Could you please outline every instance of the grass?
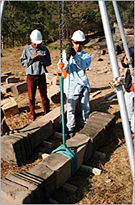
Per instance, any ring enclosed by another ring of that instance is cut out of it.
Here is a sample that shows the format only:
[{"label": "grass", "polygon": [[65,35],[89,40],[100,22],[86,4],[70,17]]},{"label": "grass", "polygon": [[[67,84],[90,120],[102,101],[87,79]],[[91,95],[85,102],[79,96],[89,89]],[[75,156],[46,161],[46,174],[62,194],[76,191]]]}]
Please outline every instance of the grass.
[{"label": "grass", "polygon": [[[47,47],[52,50],[59,50],[61,48],[58,46],[48,45]],[[66,45],[62,47],[62,49],[66,49],[68,45]]]}]

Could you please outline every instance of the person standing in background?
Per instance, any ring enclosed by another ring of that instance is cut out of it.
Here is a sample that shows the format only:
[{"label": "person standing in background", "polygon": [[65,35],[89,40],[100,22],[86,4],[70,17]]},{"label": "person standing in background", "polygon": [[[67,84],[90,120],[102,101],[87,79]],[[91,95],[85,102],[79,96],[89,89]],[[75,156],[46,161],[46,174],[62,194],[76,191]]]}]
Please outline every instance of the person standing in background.
[{"label": "person standing in background", "polygon": [[132,76],[134,76],[134,46],[133,46],[129,48],[129,51],[132,63],[132,68],[133,66],[131,73],[130,72],[128,61],[126,55],[124,55],[121,61],[123,67],[127,69],[126,71],[125,80],[125,86],[124,84],[125,90],[125,99],[127,110],[129,120],[131,131],[133,134],[134,132],[135,121],[134,118],[134,84],[132,80]]},{"label": "person standing in background", "polygon": [[35,108],[35,99],[36,89],[38,85],[38,87],[42,101],[43,111],[44,109],[44,114],[48,113],[50,108],[49,100],[47,96],[46,78],[45,73],[46,71],[47,73],[46,66],[51,66],[51,60],[49,51],[45,46],[41,45],[42,43],[42,35],[40,31],[36,29],[32,31],[32,32],[30,35],[30,40],[31,44],[25,47],[22,54],[20,61],[22,66],[26,67],[27,83],[28,88],[29,104],[30,112],[30,116],[29,120],[32,121],[34,121],[36,117]]}]

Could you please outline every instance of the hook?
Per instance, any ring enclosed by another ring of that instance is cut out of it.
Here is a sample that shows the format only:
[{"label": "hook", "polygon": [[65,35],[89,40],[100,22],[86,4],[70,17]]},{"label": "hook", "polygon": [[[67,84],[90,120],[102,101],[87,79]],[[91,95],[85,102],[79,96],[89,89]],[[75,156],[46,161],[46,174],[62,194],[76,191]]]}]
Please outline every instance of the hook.
[{"label": "hook", "polygon": [[[67,76],[67,72],[63,69],[64,65],[64,64],[65,63],[61,62],[59,63],[59,67],[61,71],[63,74],[63,78],[64,80]],[[58,79],[59,79],[59,75],[57,71],[56,74]]]}]

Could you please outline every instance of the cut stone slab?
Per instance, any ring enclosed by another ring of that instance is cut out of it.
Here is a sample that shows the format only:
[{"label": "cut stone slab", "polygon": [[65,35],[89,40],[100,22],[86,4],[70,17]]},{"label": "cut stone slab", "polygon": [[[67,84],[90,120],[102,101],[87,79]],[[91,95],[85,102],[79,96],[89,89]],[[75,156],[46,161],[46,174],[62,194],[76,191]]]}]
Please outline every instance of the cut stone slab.
[{"label": "cut stone slab", "polygon": [[18,105],[17,104],[14,98],[12,97],[8,97],[10,98],[4,99],[1,101],[1,107],[3,111],[5,117],[10,117],[11,115],[15,115],[19,113]]},{"label": "cut stone slab", "polygon": [[19,82],[20,78],[18,77],[9,77],[7,78],[6,79],[6,83],[15,83]]},{"label": "cut stone slab", "polygon": [[66,142],[67,147],[74,151],[76,154],[77,152],[77,169],[82,165],[83,161],[86,148],[87,147],[89,142],[90,142],[90,138],[85,134],[81,134],[79,133],[77,134],[72,138]]},{"label": "cut stone slab", "polygon": [[7,77],[8,79],[8,75],[1,75],[1,82],[7,81],[6,80]]},{"label": "cut stone slab", "polygon": [[10,162],[15,162],[17,165],[17,161],[15,153],[13,146],[13,144],[18,142],[17,146],[20,146],[18,140],[19,139],[9,138],[9,136],[6,136],[6,135],[2,137],[1,140],[1,159],[2,157],[5,161]]},{"label": "cut stone slab", "polygon": [[53,125],[51,121],[49,121],[49,117],[47,121],[47,117],[43,117],[38,120],[33,122],[28,126],[20,130],[22,131],[20,132],[27,133],[29,139],[31,144],[32,152],[33,152],[36,147],[42,142],[48,138],[48,137],[52,135],[54,131],[53,130]]},{"label": "cut stone slab", "polygon": [[98,148],[104,145],[113,137],[113,133],[115,124],[115,116],[107,113],[105,113],[94,111],[96,112],[91,113],[91,114],[87,120],[87,122],[83,129],[78,133],[86,134],[91,140],[91,144],[90,142],[86,150],[85,155],[84,162],[88,160],[94,153]]},{"label": "cut stone slab", "polygon": [[54,103],[60,103],[60,87],[61,86],[53,85],[49,88],[48,93],[48,98]]},{"label": "cut stone slab", "polygon": [[[61,113],[61,107],[59,107],[61,106],[57,107],[51,111],[41,118],[41,120],[45,118],[49,119],[53,124],[53,130],[54,132],[59,130],[61,127],[62,120]],[[64,106],[64,112],[66,115],[66,109],[67,111],[66,103]]]},{"label": "cut stone slab", "polygon": [[4,93],[12,92],[11,91],[12,86],[16,85],[14,83],[10,83],[8,84],[2,85],[1,87],[1,91]]},{"label": "cut stone slab", "polygon": [[44,186],[44,179],[41,178],[35,175],[27,173],[16,173],[12,174],[8,174],[5,179],[9,180],[22,186],[22,187],[26,187],[31,193],[30,193],[32,197],[31,198],[31,203],[33,202],[37,204],[38,203],[45,203],[45,199]]},{"label": "cut stone slab", "polygon": [[18,94],[18,95],[24,92],[28,91],[27,86],[27,82],[22,82],[24,83],[18,83],[12,86],[11,89],[11,90],[13,94]]},{"label": "cut stone slab", "polygon": [[32,200],[31,191],[26,188],[28,187],[25,187],[13,182],[6,179],[1,179],[1,198],[3,195],[6,196],[6,199],[11,199],[11,204],[30,204]]},{"label": "cut stone slab", "polygon": [[46,80],[48,84],[55,85],[59,85],[59,80],[55,74],[53,73],[46,73]]},{"label": "cut stone slab", "polygon": [[50,156],[43,160],[44,161],[44,165],[51,169],[51,170],[56,171],[56,188],[58,188],[62,186],[67,180],[68,179],[70,178],[71,174],[71,162],[69,158],[62,155],[58,153],[54,153],[50,155]]},{"label": "cut stone slab", "polygon": [[50,169],[46,166],[44,160],[42,161],[37,165],[31,168],[28,172],[28,174],[35,175],[42,179],[44,179],[44,192],[47,199],[52,193],[53,193],[56,188],[56,173]]},{"label": "cut stone slab", "polygon": [[9,70],[9,72],[5,72],[2,74],[10,76],[12,74]]},{"label": "cut stone slab", "polygon": [[[24,132],[25,133],[21,132],[18,132],[20,133],[16,133],[12,134],[18,137],[20,137],[20,139],[24,139],[22,140],[24,141],[20,140],[21,148],[20,153],[21,151],[22,159],[23,159],[22,163],[24,164],[28,161],[26,160],[29,160],[32,155],[32,152],[31,143],[29,139],[27,131],[26,133]],[[9,136],[10,138],[10,135]]]}]

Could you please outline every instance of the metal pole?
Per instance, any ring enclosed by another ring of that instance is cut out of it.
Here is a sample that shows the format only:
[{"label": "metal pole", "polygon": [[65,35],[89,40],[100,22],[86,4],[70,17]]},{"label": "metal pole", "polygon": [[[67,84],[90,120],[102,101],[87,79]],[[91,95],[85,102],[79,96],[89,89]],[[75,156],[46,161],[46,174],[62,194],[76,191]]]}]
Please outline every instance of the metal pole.
[{"label": "metal pole", "polygon": [[[121,117],[122,119],[122,123],[125,137],[127,148],[129,159],[131,170],[133,181],[134,183],[134,155],[132,138],[129,123],[127,113],[123,91],[121,84],[120,86],[116,87],[118,103],[119,103]],[[113,77],[115,78],[120,77],[119,69],[118,68],[118,64],[116,56],[115,49],[112,36],[109,20],[107,10],[106,5],[104,1],[98,1],[103,25],[106,38],[106,41],[109,53],[111,65],[112,67]]]},{"label": "metal pole", "polygon": [[[116,1],[112,1],[114,8],[118,24],[122,39],[124,48],[128,61],[130,62],[130,55],[128,47],[127,42],[124,31],[123,26],[121,19],[120,14],[117,3]],[[132,64],[130,63],[129,62],[130,73],[132,69]]]},{"label": "metal pole", "polygon": [[[118,24],[122,39],[124,48],[128,61],[130,61],[130,55],[127,42],[126,37],[125,35],[123,26],[122,21],[120,15],[119,9],[118,6],[117,1],[112,1],[113,3],[113,5],[116,16]],[[135,200],[135,185],[133,185],[133,199],[132,203],[134,204]],[[130,72],[131,74],[132,68],[133,68],[131,63],[129,64]],[[131,75],[133,82],[135,82],[135,75],[133,76]],[[134,113],[135,111],[135,99],[134,101]],[[134,92],[134,100],[135,98],[135,90]],[[135,120],[134,122],[134,128],[135,126]],[[134,137],[135,139],[135,135],[134,133]]]},{"label": "metal pole", "polygon": [[7,2],[3,1],[1,3],[1,28],[2,26],[3,20],[5,7],[6,3]]}]

